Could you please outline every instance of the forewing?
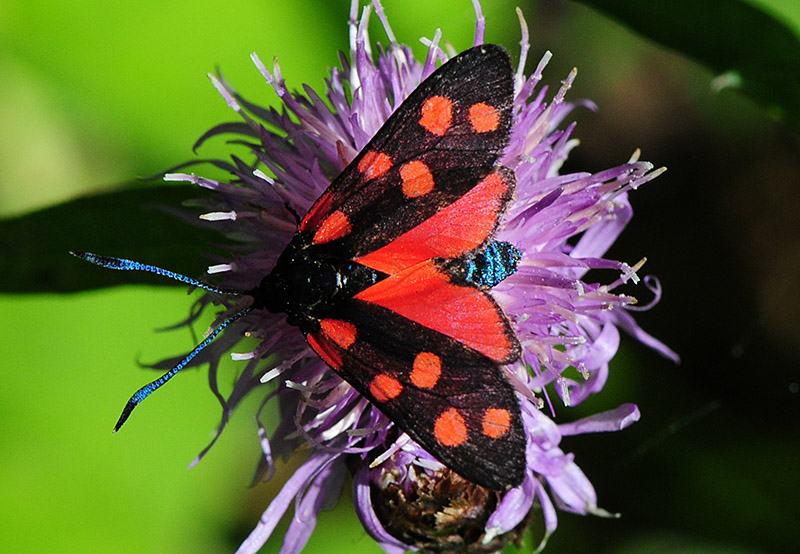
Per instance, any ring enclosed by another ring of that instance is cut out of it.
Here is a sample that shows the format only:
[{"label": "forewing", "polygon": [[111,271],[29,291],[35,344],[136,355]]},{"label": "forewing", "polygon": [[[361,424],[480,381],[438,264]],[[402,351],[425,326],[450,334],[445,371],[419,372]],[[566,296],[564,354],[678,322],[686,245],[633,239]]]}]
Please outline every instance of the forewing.
[{"label": "forewing", "polygon": [[499,365],[488,357],[450,337],[380,306],[357,299],[351,299],[330,317],[321,319],[319,330],[306,336],[311,347],[346,380],[432,455],[466,479],[495,490],[503,490],[521,483],[525,470],[525,436],[521,421],[519,400]]},{"label": "forewing", "polygon": [[[299,233],[305,245],[319,250],[321,254],[344,259],[354,259],[379,249],[427,220],[465,195],[489,174],[507,142],[512,120],[513,75],[508,54],[498,45],[483,45],[469,49],[450,60],[419,85],[312,207],[299,226]],[[505,208],[510,192],[490,215],[491,231]],[[512,178],[504,184],[506,189],[514,188]]]}]

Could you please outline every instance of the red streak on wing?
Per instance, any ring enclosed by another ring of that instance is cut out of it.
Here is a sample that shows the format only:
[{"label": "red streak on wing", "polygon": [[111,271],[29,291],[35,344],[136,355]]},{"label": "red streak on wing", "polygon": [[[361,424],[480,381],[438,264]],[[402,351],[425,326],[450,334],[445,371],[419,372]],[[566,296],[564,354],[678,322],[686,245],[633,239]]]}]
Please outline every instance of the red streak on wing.
[{"label": "red streak on wing", "polygon": [[332,212],[333,200],[333,196],[329,188],[316,201],[302,220],[297,230],[302,233],[308,231],[316,231],[322,223]]},{"label": "red streak on wing", "polygon": [[360,264],[391,275],[435,257],[452,258],[479,247],[494,229],[504,204],[504,196],[508,193],[509,185],[499,173],[490,173],[477,185],[463,196],[422,223],[398,237],[390,243],[356,260]]},{"label": "red streak on wing", "polygon": [[317,334],[308,334],[306,337],[308,343],[317,355],[329,366],[338,372],[343,366],[341,355],[337,349],[322,333]]},{"label": "red streak on wing", "polygon": [[515,344],[509,336],[506,322],[499,309],[486,294],[474,287],[456,285],[430,261],[426,261],[385,279],[357,294],[355,298],[382,306],[426,327],[442,333],[498,362],[505,362],[516,357]]}]

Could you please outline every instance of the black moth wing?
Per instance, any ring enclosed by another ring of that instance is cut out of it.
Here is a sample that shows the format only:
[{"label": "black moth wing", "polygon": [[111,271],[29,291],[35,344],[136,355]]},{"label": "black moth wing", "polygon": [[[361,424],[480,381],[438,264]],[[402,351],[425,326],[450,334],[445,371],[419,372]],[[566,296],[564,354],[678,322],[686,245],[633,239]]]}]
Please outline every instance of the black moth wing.
[{"label": "black moth wing", "polygon": [[[365,301],[352,299],[330,316],[341,318],[358,330],[358,340],[344,349],[322,331],[308,334],[309,343],[330,366],[346,375],[347,381],[433,456],[464,478],[491,489],[502,490],[519,485],[524,479],[526,439],[521,420],[519,401],[501,366],[487,357],[449,337],[400,316],[389,310]],[[440,442],[436,427],[439,416],[454,407],[462,416],[467,429],[467,440],[457,445],[445,445]],[[432,354],[441,360],[441,373],[434,386],[422,388],[415,385],[411,376],[415,359],[420,352]],[[498,409],[509,413],[508,429],[500,437],[488,437],[483,430],[485,414],[489,411]],[[402,389],[386,387],[396,397],[388,398],[380,388],[381,379],[396,380]]]},{"label": "black moth wing", "polygon": [[[417,87],[311,208],[299,227],[300,237],[306,247],[312,244],[314,235],[329,215],[337,211],[342,212],[349,220],[349,232],[340,238],[311,246],[319,255],[345,259],[353,259],[378,249],[430,217],[465,194],[489,173],[507,143],[512,121],[513,89],[513,73],[508,53],[500,46],[488,44],[471,48],[448,61]],[[422,161],[431,171],[435,185],[430,193],[411,198],[402,193],[400,167],[411,161]],[[443,97],[452,104],[452,122],[441,136],[428,131],[420,122],[423,104],[432,97]],[[478,103],[493,107],[499,123],[492,131],[476,132],[469,122],[469,109]],[[385,154],[390,161],[388,169],[375,178],[359,170],[359,163],[375,153]]]}]

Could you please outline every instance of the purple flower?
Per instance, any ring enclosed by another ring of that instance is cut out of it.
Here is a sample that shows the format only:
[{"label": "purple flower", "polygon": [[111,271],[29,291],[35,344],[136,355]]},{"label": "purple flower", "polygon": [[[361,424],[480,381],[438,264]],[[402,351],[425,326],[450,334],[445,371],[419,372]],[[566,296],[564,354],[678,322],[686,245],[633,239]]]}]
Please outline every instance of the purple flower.
[{"label": "purple flower", "polygon": [[[257,416],[263,453],[259,473],[270,477],[275,456],[285,456],[302,444],[311,445],[311,453],[268,507],[239,552],[257,552],[293,502],[295,515],[284,538],[282,554],[301,551],[314,527],[319,510],[338,497],[347,472],[353,475],[355,508],[367,531],[388,552],[445,548],[467,552],[494,551],[517,539],[539,508],[544,522],[544,542],[557,526],[556,508],[577,513],[607,515],[597,506],[594,488],[572,458],[558,447],[562,436],[622,429],[640,417],[634,404],[567,424],[554,423],[555,403],[572,407],[603,388],[618,344],[620,328],[671,359],[677,355],[637,326],[629,312],[636,299],[614,291],[621,283],[639,283],[635,266],[602,257],[633,215],[627,193],[662,173],[634,155],[626,164],[598,173],[559,174],[560,167],[577,141],[571,138],[574,125],[560,126],[575,105],[563,100],[576,74],[573,70],[549,103],[539,81],[551,54],[546,53],[531,77],[522,75],[528,48],[527,28],[520,16],[523,36],[516,85],[514,120],[510,142],[500,163],[516,171],[516,195],[495,238],[514,244],[523,253],[517,272],[493,289],[493,295],[511,321],[523,348],[522,358],[506,368],[527,394],[521,405],[527,439],[527,475],[521,485],[501,494],[463,480],[393,427],[390,421],[331,370],[310,350],[301,333],[280,315],[255,309],[205,349],[203,359],[210,360],[214,384],[219,358],[234,349],[244,333],[259,340],[255,350],[231,355],[247,364],[227,399],[211,384],[223,407],[222,428],[241,398],[263,383],[270,383],[264,403],[278,401],[281,419],[271,436]],[[417,85],[453,53],[442,50],[438,31],[430,42],[426,61],[418,63],[408,47],[397,44],[378,0],[371,5],[388,34],[388,47],[372,53],[367,31],[370,7],[365,7],[359,19],[359,2],[353,0],[350,15],[350,53],[330,75],[325,100],[306,85],[302,94],[289,93],[277,63],[271,71],[253,54],[253,61],[282,101],[282,110],[261,108],[242,99],[223,79],[211,76],[214,86],[244,121],[215,126],[198,141],[198,146],[210,137],[234,132],[256,162],[214,160],[213,164],[231,175],[225,181],[181,173],[167,174],[166,180],[191,182],[215,191],[202,216],[239,243],[236,255],[209,268],[225,288],[247,290],[269,272],[296,229],[294,214],[304,213]],[[613,269],[620,277],[605,285],[582,281],[589,269]],[[476,0],[477,23],[474,44],[483,44],[484,20]],[[660,289],[656,279],[644,279],[658,301]],[[220,300],[213,292],[200,299],[201,308]]]}]

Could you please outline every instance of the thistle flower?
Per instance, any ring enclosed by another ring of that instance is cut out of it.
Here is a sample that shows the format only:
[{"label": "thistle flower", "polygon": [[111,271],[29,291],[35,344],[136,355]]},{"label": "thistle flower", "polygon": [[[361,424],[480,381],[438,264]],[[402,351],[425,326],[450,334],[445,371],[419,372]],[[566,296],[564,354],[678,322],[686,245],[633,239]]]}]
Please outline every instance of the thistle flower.
[{"label": "thistle flower", "polygon": [[[597,506],[595,490],[569,454],[559,448],[561,436],[622,429],[640,417],[633,404],[575,422],[558,424],[553,420],[556,402],[572,407],[603,388],[622,329],[669,358],[676,355],[637,326],[629,312],[636,299],[613,291],[625,282],[639,283],[636,266],[602,257],[633,215],[627,193],[662,173],[634,155],[626,164],[598,173],[558,174],[562,164],[577,141],[571,138],[574,125],[560,126],[575,105],[564,101],[575,76],[574,70],[549,102],[539,80],[551,54],[546,53],[530,78],[522,74],[529,46],[526,25],[520,14],[523,38],[515,80],[514,120],[509,143],[499,163],[514,170],[517,182],[515,195],[495,239],[512,243],[522,254],[516,273],[493,288],[493,295],[511,321],[523,349],[522,357],[506,368],[527,396],[522,402],[522,419],[528,439],[526,477],[521,485],[505,492],[491,491],[467,482],[438,462],[325,365],[282,315],[254,309],[232,325],[205,352],[215,377],[218,360],[246,334],[259,340],[253,351],[231,355],[247,364],[227,399],[212,385],[224,408],[221,429],[243,396],[269,382],[264,403],[278,401],[282,418],[271,435],[257,416],[263,453],[259,474],[270,476],[275,456],[285,456],[304,443],[311,446],[310,454],[276,496],[238,552],[254,553],[264,544],[294,500],[295,515],[284,538],[282,553],[300,552],[313,529],[320,509],[338,496],[346,473],[352,473],[355,508],[366,530],[387,552],[424,551],[494,552],[516,539],[540,509],[544,540],[557,528],[556,508],[582,514],[607,514]],[[282,102],[282,110],[262,108],[243,99],[221,78],[210,76],[215,87],[243,122],[222,124],[208,131],[195,145],[222,134],[238,134],[256,162],[214,160],[214,165],[231,174],[227,180],[213,180],[186,173],[167,174],[166,180],[191,182],[215,192],[201,218],[215,223],[223,233],[241,242],[236,254],[209,268],[225,289],[248,290],[270,271],[296,229],[296,214],[304,214],[416,86],[453,53],[443,50],[439,31],[429,42],[425,62],[415,61],[409,48],[397,43],[378,0],[371,4],[388,37],[388,47],[372,53],[366,27],[372,9],[365,7],[359,19],[359,1],[353,0],[349,17],[350,52],[329,75],[325,100],[306,85],[303,95],[289,92],[277,64],[270,71],[254,53],[252,60]],[[600,285],[582,280],[590,269],[613,269],[620,274],[615,281]],[[482,44],[485,22],[476,0],[477,21],[474,44]],[[200,299],[201,308],[222,300],[213,290]],[[644,280],[658,300],[660,289],[656,279]]]}]

